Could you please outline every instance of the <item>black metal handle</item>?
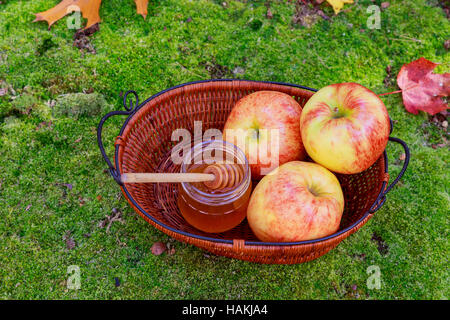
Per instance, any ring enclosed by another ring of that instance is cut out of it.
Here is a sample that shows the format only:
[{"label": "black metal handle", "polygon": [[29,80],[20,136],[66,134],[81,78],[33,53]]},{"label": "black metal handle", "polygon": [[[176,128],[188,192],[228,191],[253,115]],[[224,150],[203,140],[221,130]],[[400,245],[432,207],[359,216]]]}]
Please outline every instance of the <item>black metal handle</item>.
[{"label": "black metal handle", "polygon": [[[109,172],[116,182],[120,185],[122,185],[120,174],[118,170],[114,166],[106,154],[103,144],[102,139],[102,132],[103,126],[106,120],[111,117],[117,115],[130,115],[134,113],[137,109],[139,105],[139,99],[137,93],[131,90],[126,92],[123,99],[123,103],[124,107],[127,111],[114,111],[107,114],[101,119],[97,128],[97,139],[99,148],[102,155],[109,168]],[[136,100],[134,106],[131,98],[128,108],[127,100],[129,93],[133,94]]]},{"label": "black metal handle", "polygon": [[403,166],[400,172],[396,178],[386,189],[383,193],[384,193],[385,196],[397,183],[402,177],[404,174],[408,166],[410,159],[410,152],[409,148],[406,143],[402,140],[398,138],[393,137],[389,137],[389,140],[392,141],[399,143],[404,149],[405,153],[405,158]]},{"label": "black metal handle", "polygon": [[387,186],[385,190],[381,192],[377,199],[369,211],[372,213],[376,212],[377,210],[381,208],[386,200],[386,196],[389,191],[395,186],[402,177],[404,174],[408,166],[410,158],[410,151],[406,143],[402,140],[398,138],[393,137],[389,137],[389,141],[391,141],[399,143],[403,148],[405,152],[405,158],[403,166],[399,174],[389,186]]}]

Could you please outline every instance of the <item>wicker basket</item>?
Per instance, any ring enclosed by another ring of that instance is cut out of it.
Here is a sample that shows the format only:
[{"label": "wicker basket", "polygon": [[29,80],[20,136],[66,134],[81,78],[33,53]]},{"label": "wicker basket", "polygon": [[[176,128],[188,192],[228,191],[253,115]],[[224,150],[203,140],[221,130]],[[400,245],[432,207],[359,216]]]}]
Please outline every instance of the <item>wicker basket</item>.
[{"label": "wicker basket", "polygon": [[[258,241],[250,229],[246,220],[232,230],[219,234],[204,233],[190,226],[182,217],[176,204],[177,190],[176,184],[121,184],[120,175],[125,172],[137,172],[172,171],[176,169],[165,165],[170,149],[177,143],[171,141],[172,131],[178,128],[185,128],[193,131],[194,121],[202,121],[203,131],[212,128],[222,129],[229,113],[236,102],[244,96],[259,90],[270,90],[283,92],[292,96],[303,106],[316,90],[294,84],[240,80],[211,80],[187,83],[162,91],[139,104],[136,92],[128,91],[123,98],[126,111],[116,111],[109,113],[102,118],[98,127],[98,143],[102,154],[109,167],[110,173],[120,186],[124,195],[135,211],[156,228],[176,239],[199,247],[215,254],[254,262],[265,263],[291,264],[304,262],[318,258],[337,246],[341,241],[362,227],[385,202],[387,193],[402,176],[408,164],[409,150],[405,143],[399,139],[390,137],[390,141],[398,142],[404,147],[406,158],[401,172],[391,185],[387,186],[389,178],[386,152],[366,171],[353,175],[337,175],[343,189],[345,201],[345,209],[339,230],[334,234],[320,239],[289,243],[270,243]],[[108,158],[102,144],[101,135],[103,124],[110,117],[116,115],[128,115],[115,142],[115,166]],[[135,104],[129,98],[131,94],[135,96]]]}]

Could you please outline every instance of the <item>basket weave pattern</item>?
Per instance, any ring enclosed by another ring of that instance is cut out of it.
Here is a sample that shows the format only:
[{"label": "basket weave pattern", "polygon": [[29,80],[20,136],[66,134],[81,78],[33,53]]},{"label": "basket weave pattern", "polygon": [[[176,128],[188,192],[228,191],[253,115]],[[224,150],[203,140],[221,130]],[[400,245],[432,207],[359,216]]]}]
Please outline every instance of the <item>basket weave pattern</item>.
[{"label": "basket weave pattern", "polygon": [[[343,190],[345,201],[345,208],[339,231],[341,231],[361,220],[350,229],[323,240],[284,245],[259,243],[245,219],[240,225],[229,231],[219,234],[209,234],[198,230],[189,225],[181,215],[176,203],[178,188],[177,184],[126,184],[122,189],[126,198],[132,206],[146,221],[175,239],[192,244],[215,254],[255,262],[288,264],[305,262],[319,257],[335,247],[345,238],[355,232],[371,218],[373,214],[367,214],[389,177],[385,171],[385,159],[382,155],[373,166],[361,173],[353,175],[337,175]],[[119,145],[116,162],[120,173],[133,172],[175,172],[180,170],[169,161],[170,151],[179,141],[171,141],[172,132],[176,129],[184,128],[189,130],[193,137],[194,121],[201,121],[203,132],[212,128],[222,130],[228,115],[235,104],[239,99],[255,91],[266,90],[280,91],[290,95],[303,107],[307,100],[312,96],[313,92],[287,85],[239,80],[196,83],[169,90],[149,101],[139,108],[126,125],[121,135],[115,141]],[[131,202],[130,196],[144,210],[145,214]],[[228,243],[220,242],[221,239],[233,240]],[[218,239],[219,241],[207,240],[203,237]]]}]

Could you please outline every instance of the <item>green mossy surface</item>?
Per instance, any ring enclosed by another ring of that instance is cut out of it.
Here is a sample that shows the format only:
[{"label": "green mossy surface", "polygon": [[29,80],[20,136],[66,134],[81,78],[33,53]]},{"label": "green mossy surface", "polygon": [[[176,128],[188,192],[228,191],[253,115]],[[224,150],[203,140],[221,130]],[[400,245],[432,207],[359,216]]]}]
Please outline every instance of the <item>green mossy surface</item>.
[{"label": "green mossy surface", "polygon": [[[447,134],[430,122],[425,114],[413,115],[405,111],[400,94],[382,97],[395,124],[393,135],[406,141],[411,149],[411,162],[405,176],[389,194],[385,204],[366,225],[325,256],[308,263],[297,265],[261,265],[209,255],[193,246],[174,241],[175,254],[151,255],[151,245],[157,241],[169,242],[170,238],[137,216],[120,194],[118,186],[104,170],[106,166],[97,147],[96,127],[103,113],[122,108],[120,93],[130,89],[136,90],[142,99],[177,84],[218,76],[233,77],[233,71],[246,79],[290,82],[317,88],[336,82],[358,82],[378,93],[397,90],[395,77],[402,65],[422,56],[440,64],[436,72],[449,71],[450,56],[442,45],[448,37],[449,22],[437,1],[390,1],[390,6],[381,12],[381,28],[370,30],[367,26],[369,0],[356,1],[335,17],[330,6],[324,9],[332,20],[320,20],[310,28],[292,25],[295,4],[271,0],[272,19],[266,19],[265,1],[228,1],[225,8],[220,1],[150,1],[147,20],[136,14],[133,0],[106,0],[102,2],[100,31],[89,38],[97,53],[83,52],[73,46],[73,30],[68,29],[65,17],[48,30],[45,22],[32,23],[34,13],[44,11],[57,4],[58,0],[8,1],[0,6],[0,88],[8,85],[15,91],[0,97],[0,297],[4,299],[300,299],[445,299],[449,297],[448,264],[449,190],[448,147],[433,149],[432,144],[442,143]],[[64,95],[94,92],[103,99],[101,111],[72,117],[68,113],[54,114],[52,101]],[[402,167],[400,146],[390,143],[388,147],[390,177],[395,177]],[[122,120],[117,116],[106,124],[103,133],[109,155]],[[81,272],[81,289],[67,290],[67,267],[78,264]],[[114,209],[122,210],[124,223],[114,222],[108,233],[97,225]],[[367,285],[369,266],[379,266],[381,274],[381,289],[370,289]],[[371,239],[374,233],[389,247],[387,253],[380,253],[377,242]],[[387,65],[392,65],[393,80],[388,88],[384,86]],[[66,238],[73,239],[75,246],[68,244]]]}]

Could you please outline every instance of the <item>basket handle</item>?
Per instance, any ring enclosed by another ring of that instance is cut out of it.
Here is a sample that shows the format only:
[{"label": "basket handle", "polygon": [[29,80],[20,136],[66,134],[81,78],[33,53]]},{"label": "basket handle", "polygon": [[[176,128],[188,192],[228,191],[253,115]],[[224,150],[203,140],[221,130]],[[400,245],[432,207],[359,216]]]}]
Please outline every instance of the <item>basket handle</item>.
[{"label": "basket handle", "polygon": [[392,141],[400,144],[403,148],[405,152],[405,158],[403,166],[399,174],[398,175],[390,185],[386,187],[384,191],[381,192],[374,204],[369,211],[372,214],[382,207],[386,200],[386,196],[388,192],[390,192],[393,187],[397,184],[404,174],[408,166],[410,158],[410,151],[406,143],[402,140],[398,138],[394,137],[389,137],[389,141]]},{"label": "basket handle", "polygon": [[[123,101],[123,105],[126,111],[113,111],[107,114],[101,119],[97,128],[97,140],[100,151],[104,159],[108,166],[110,174],[119,185],[122,185],[120,174],[113,165],[110,160],[106,154],[102,140],[102,132],[103,126],[106,120],[111,117],[117,115],[130,115],[134,113],[138,109],[139,103],[139,99],[137,94],[135,91],[129,90],[124,94]],[[127,99],[130,93],[134,95],[135,99],[134,106],[133,103],[133,98]],[[127,101],[127,100],[129,100],[129,107]]]}]

